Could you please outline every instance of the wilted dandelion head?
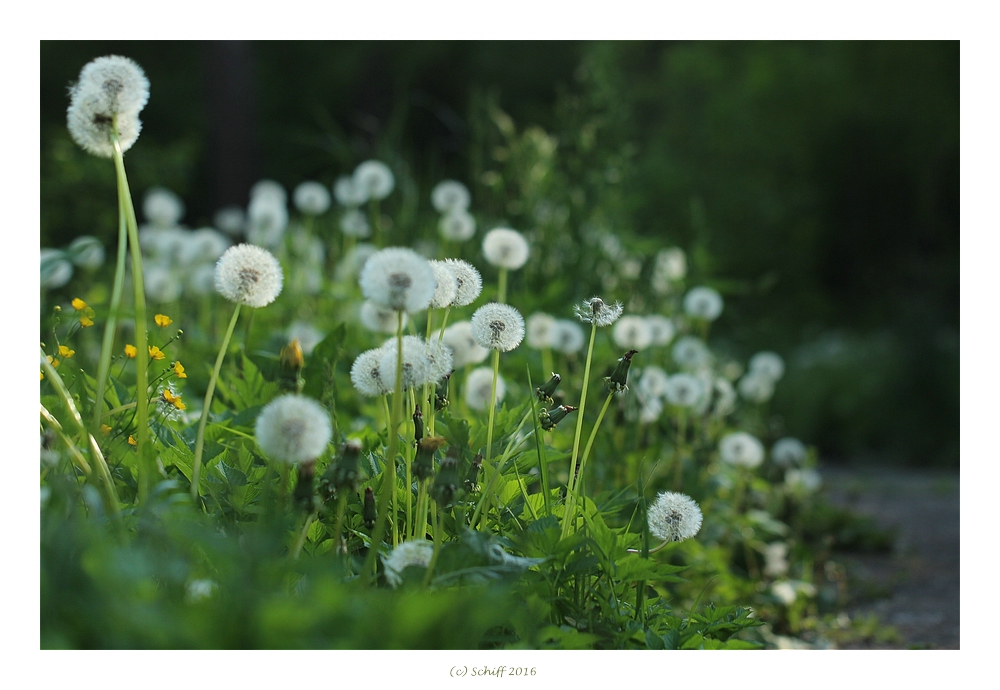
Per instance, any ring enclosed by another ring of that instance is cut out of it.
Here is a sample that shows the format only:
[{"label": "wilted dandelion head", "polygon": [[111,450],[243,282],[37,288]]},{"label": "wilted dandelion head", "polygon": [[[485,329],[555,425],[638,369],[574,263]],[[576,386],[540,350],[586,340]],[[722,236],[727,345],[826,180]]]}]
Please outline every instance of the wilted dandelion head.
[{"label": "wilted dandelion head", "polygon": [[713,321],[721,314],[723,307],[723,300],[717,291],[708,287],[695,287],[686,294],[684,300],[684,308],[686,313],[691,316],[708,321]]},{"label": "wilted dandelion head", "polygon": [[650,533],[660,540],[675,542],[692,538],[697,534],[701,526],[703,518],[701,510],[697,503],[690,497],[684,494],[671,492],[662,492],[648,509],[647,514]]},{"label": "wilted dandelion head", "polygon": [[360,284],[364,296],[379,306],[398,311],[417,312],[428,307],[435,293],[436,285],[433,271],[429,262],[411,249],[399,247],[390,247],[376,252],[369,257],[361,271]]},{"label": "wilted dandelion head", "polygon": [[577,317],[584,322],[595,324],[600,327],[604,327],[613,324],[622,315],[623,307],[620,302],[608,303],[604,302],[600,297],[595,296],[574,307],[574,311]]},{"label": "wilted dandelion head", "polygon": [[669,377],[665,392],[665,397],[670,404],[680,407],[694,407],[704,398],[706,391],[703,382],[693,375],[681,373]]},{"label": "wilted dandelion head", "polygon": [[356,184],[352,176],[344,175],[337,178],[333,187],[334,196],[339,204],[348,208],[355,208],[368,201],[368,197],[365,191]]},{"label": "wilted dandelion head", "polygon": [[768,351],[764,351],[756,354],[749,360],[749,371],[768,378],[776,382],[783,376],[785,369],[784,361],[778,354]]},{"label": "wilted dandelion head", "polygon": [[385,198],[394,190],[395,180],[393,173],[385,163],[375,160],[368,160],[360,164],[355,170],[353,176],[354,185],[365,195],[365,200],[370,199],[380,200]]},{"label": "wilted dandelion head", "polygon": [[774,381],[769,377],[758,372],[750,371],[739,380],[738,389],[741,396],[748,401],[756,403],[763,403],[769,400],[773,396],[774,390]]},{"label": "wilted dandelion head", "polygon": [[658,346],[667,345],[674,337],[676,330],[672,321],[667,317],[660,315],[648,315],[645,320],[650,331],[653,345]]},{"label": "wilted dandelion head", "polygon": [[449,212],[442,216],[439,222],[439,233],[443,239],[450,241],[464,242],[472,238],[475,233],[476,227],[476,223],[474,217],[464,210],[456,210]]},{"label": "wilted dandelion head", "polygon": [[231,301],[257,308],[265,306],[273,302],[281,292],[283,281],[282,269],[277,259],[267,250],[251,244],[241,244],[229,248],[216,263],[215,274],[216,289],[222,296]]},{"label": "wilted dandelion head", "polygon": [[425,382],[431,384],[436,384],[453,372],[454,360],[451,348],[437,339],[431,339],[425,343],[425,351],[428,364],[427,378]]},{"label": "wilted dandelion head", "polygon": [[248,208],[246,237],[250,243],[273,249],[279,247],[281,243],[288,224],[288,212],[284,201],[269,193],[264,193],[253,197]]},{"label": "wilted dandelion head", "polygon": [[141,128],[139,114],[149,99],[149,82],[141,68],[132,60],[119,56],[105,56],[94,60],[83,67],[78,80],[70,89],[70,104],[67,111],[67,125],[71,136],[75,142],[88,152],[101,157],[111,158],[115,150],[111,141],[112,127],[116,122],[120,148],[123,152],[128,150],[137,139]]},{"label": "wilted dandelion head", "polygon": [[432,191],[431,196],[432,204],[437,211],[443,214],[447,214],[457,211],[466,211],[471,203],[471,198],[468,188],[460,182],[453,180],[446,180],[437,184]]},{"label": "wilted dandelion head", "polygon": [[[381,307],[366,299],[362,304],[360,308],[360,319],[363,326],[372,332],[391,334],[396,332],[399,312]],[[402,325],[405,327],[409,318],[404,311],[402,321]]]},{"label": "wilted dandelion head", "polygon": [[779,440],[772,446],[771,455],[772,460],[776,465],[784,467],[790,467],[799,465],[805,460],[806,454],[806,446],[796,438],[786,437]]},{"label": "wilted dandelion head", "polygon": [[355,359],[351,369],[351,379],[355,389],[363,395],[373,397],[388,393],[390,388],[385,385],[381,371],[382,352],[381,348],[375,348],[364,352]]},{"label": "wilted dandelion head", "polygon": [[[491,367],[479,367],[471,371],[465,385],[464,393],[466,402],[470,408],[479,411],[484,411],[489,408],[493,377],[493,373]],[[494,403],[500,403],[505,396],[506,386],[502,377],[498,375],[496,383],[496,395]]]},{"label": "wilted dandelion head", "polygon": [[682,368],[691,370],[703,368],[711,363],[711,353],[703,341],[693,336],[685,336],[676,341],[672,349],[672,356],[676,363]]},{"label": "wilted dandelion head", "polygon": [[[431,364],[428,358],[426,344],[422,338],[415,336],[409,335],[402,338],[402,389],[407,390],[422,385],[430,380],[430,370]],[[380,350],[381,356],[379,367],[380,375],[388,390],[394,390],[396,381],[396,374],[398,343],[396,337],[386,341]]]},{"label": "wilted dandelion head", "polygon": [[644,350],[652,344],[652,333],[646,319],[640,316],[631,315],[623,317],[615,323],[612,334],[615,344],[624,349]]},{"label": "wilted dandelion head", "polygon": [[557,319],[553,329],[552,338],[552,348],[557,351],[565,355],[573,354],[582,350],[586,341],[586,336],[583,329],[575,322],[565,319]]},{"label": "wilted dandelion head", "polygon": [[449,325],[444,331],[441,337],[443,343],[451,349],[453,357],[453,365],[456,369],[471,364],[479,364],[488,357],[489,350],[479,345],[472,333],[472,324],[468,321],[460,321]]},{"label": "wilted dandelion head", "polygon": [[317,216],[326,212],[331,204],[331,196],[325,185],[315,181],[306,181],[299,184],[295,189],[293,195],[293,200],[296,207],[300,212],[306,215]]},{"label": "wilted dandelion head", "polygon": [[517,347],[523,339],[525,334],[525,322],[518,310],[509,305],[494,302],[486,304],[476,310],[471,319],[473,335],[478,343],[485,348],[503,351],[510,351]]},{"label": "wilted dandelion head", "polygon": [[497,228],[486,233],[483,242],[483,252],[486,259],[492,265],[511,270],[519,269],[526,263],[530,252],[528,242],[520,232],[507,228]]},{"label": "wilted dandelion head", "polygon": [[534,349],[543,349],[553,347],[553,336],[556,324],[556,319],[550,315],[542,312],[536,312],[528,317],[526,321],[526,341],[528,346]]},{"label": "wilted dandelion head", "polygon": [[157,227],[169,228],[177,225],[183,216],[186,207],[180,197],[170,190],[163,187],[152,187],[145,193],[142,208],[144,216],[149,223]]},{"label": "wilted dandelion head", "polygon": [[733,432],[723,437],[719,443],[719,450],[721,459],[730,464],[753,468],[759,466],[764,458],[764,447],[757,438],[746,432]]},{"label": "wilted dandelion head", "polygon": [[427,541],[415,539],[401,543],[392,550],[389,555],[383,557],[385,577],[388,583],[394,588],[398,587],[402,582],[403,573],[406,568],[413,566],[427,568],[433,555],[433,544]]},{"label": "wilted dandelion head", "polygon": [[274,460],[295,464],[314,460],[323,453],[332,436],[332,427],[327,410],[313,399],[303,396],[290,394],[281,396],[273,400],[261,410],[256,422],[255,433],[258,444],[265,455]]},{"label": "wilted dandelion head", "polygon": [[450,265],[444,261],[432,260],[430,262],[436,283],[435,291],[430,304],[431,308],[443,308],[451,306],[457,296],[458,284],[457,279]]},{"label": "wilted dandelion head", "polygon": [[453,301],[453,306],[465,306],[470,304],[478,298],[482,290],[482,278],[480,272],[468,262],[460,259],[445,259],[444,263],[450,268],[456,280],[456,295]]}]

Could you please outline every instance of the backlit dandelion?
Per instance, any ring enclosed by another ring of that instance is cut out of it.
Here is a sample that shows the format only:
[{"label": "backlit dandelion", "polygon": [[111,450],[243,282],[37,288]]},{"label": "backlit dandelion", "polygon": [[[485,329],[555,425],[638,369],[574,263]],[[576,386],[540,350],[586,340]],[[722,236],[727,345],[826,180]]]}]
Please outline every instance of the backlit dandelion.
[{"label": "backlit dandelion", "polygon": [[655,537],[666,542],[677,542],[692,538],[699,532],[703,519],[701,510],[697,503],[690,497],[684,494],[671,492],[662,492],[648,509],[647,514],[650,533]]},{"label": "backlit dandelion", "polygon": [[295,189],[293,195],[293,201],[299,212],[311,216],[321,215],[327,211],[331,204],[331,196],[325,185],[314,181],[306,181],[299,184]]},{"label": "backlit dandelion", "polygon": [[483,241],[483,252],[486,259],[489,263],[504,269],[513,270],[521,268],[527,261],[530,251],[528,243],[522,234],[509,228],[496,228],[486,234]]},{"label": "backlit dandelion", "polygon": [[105,56],[88,63],[81,71],[78,81],[70,88],[70,103],[67,113],[67,125],[72,139],[85,150],[100,157],[111,158],[114,154],[112,139],[112,128],[116,128],[121,151],[125,152],[136,142],[141,129],[139,114],[149,99],[149,82],[141,68],[132,60],[119,56]]},{"label": "backlit dandelion", "polygon": [[446,328],[441,336],[442,342],[452,350],[454,367],[459,368],[473,364],[478,364],[485,360],[489,353],[488,349],[480,345],[473,335],[471,321],[461,321],[452,324]]},{"label": "backlit dandelion", "polygon": [[443,261],[431,260],[430,264],[433,272],[436,285],[434,294],[431,300],[430,307],[435,308],[445,308],[452,305],[457,295],[458,285],[456,277],[449,264]]},{"label": "backlit dandelion", "polygon": [[255,434],[258,444],[265,455],[274,460],[294,464],[313,461],[324,452],[332,436],[332,429],[329,414],[325,408],[313,399],[298,395],[283,395],[273,400],[262,409],[256,421]]},{"label": "backlit dandelion", "polygon": [[764,447],[757,438],[746,432],[733,432],[723,437],[719,443],[720,458],[727,463],[754,469],[764,461]]},{"label": "backlit dandelion", "polygon": [[453,301],[453,306],[465,306],[470,304],[478,298],[482,290],[482,278],[480,272],[468,262],[460,259],[445,259],[444,262],[451,270],[456,279],[456,295]]},{"label": "backlit dandelion", "polygon": [[364,352],[355,359],[351,369],[351,379],[355,389],[363,395],[370,397],[387,394],[390,389],[385,383],[381,370],[382,352],[381,348],[375,348]]},{"label": "backlit dandelion", "polygon": [[525,325],[524,320],[518,310],[511,306],[494,302],[481,306],[473,315],[471,321],[473,335],[481,346],[491,349],[505,352],[515,349],[523,340],[525,333]]},{"label": "backlit dandelion", "polygon": [[256,308],[265,306],[273,302],[281,292],[283,281],[282,269],[277,259],[268,250],[249,244],[240,244],[228,249],[217,262],[215,272],[215,283],[217,291],[228,300]]},{"label": "backlit dandelion", "polygon": [[386,164],[376,160],[369,160],[360,164],[355,170],[353,176],[354,185],[365,195],[365,200],[370,199],[380,200],[385,198],[394,190],[395,180],[393,173]]},{"label": "backlit dandelion", "polygon": [[418,312],[428,307],[434,294],[436,286],[433,271],[428,261],[412,250],[400,247],[391,247],[376,252],[366,262],[360,274],[360,286],[365,297],[381,307],[411,313]]}]

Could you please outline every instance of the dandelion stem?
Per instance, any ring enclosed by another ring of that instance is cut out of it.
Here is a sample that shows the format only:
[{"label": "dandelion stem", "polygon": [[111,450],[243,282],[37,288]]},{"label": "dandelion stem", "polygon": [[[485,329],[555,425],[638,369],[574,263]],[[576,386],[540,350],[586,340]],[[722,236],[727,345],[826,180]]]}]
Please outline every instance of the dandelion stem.
[{"label": "dandelion stem", "polygon": [[[540,432],[540,424],[538,416],[537,399],[533,393],[530,398],[532,407],[531,411],[535,436],[535,440],[545,512],[546,516],[551,515],[550,494],[550,489],[548,473],[548,463],[545,449],[544,440]],[[534,387],[530,375],[530,367],[526,367],[529,386],[529,391],[534,391]]]},{"label": "dandelion stem", "polygon": [[[490,466],[490,462],[492,455],[492,448],[496,401],[496,388],[497,386],[500,350],[496,348],[493,352],[493,371],[491,389],[491,393],[489,401],[489,411],[487,441],[484,466]],[[484,503],[488,501],[490,497],[484,494],[479,506],[477,506],[476,514],[478,514]],[[475,521],[475,515],[472,526],[474,527]],[[498,472],[500,468],[495,468]]]},{"label": "dandelion stem", "polygon": [[427,586],[430,584],[435,566],[440,552],[442,531],[442,517],[440,513],[440,506],[435,502],[433,509],[432,507],[431,515],[433,530],[434,545],[432,555],[423,582],[423,586]]},{"label": "dandelion stem", "polygon": [[504,305],[507,295],[507,278],[508,270],[505,268],[501,268],[499,272],[498,289],[498,302]]},{"label": "dandelion stem", "polygon": [[575,493],[579,492],[583,482],[585,467],[587,461],[598,431],[615,393],[610,391],[589,437],[581,458],[578,475],[573,489]]},{"label": "dandelion stem", "polygon": [[595,319],[592,323],[592,328],[589,343],[580,402],[569,471],[567,479],[567,495],[561,537],[566,538],[569,534],[571,525],[575,522],[574,512],[575,504],[575,495],[572,489],[576,468],[588,389],[597,324]]},{"label": "dandelion stem", "polygon": [[119,203],[119,232],[117,258],[109,312],[104,332],[96,382],[93,429],[95,431],[99,429],[104,403],[104,395],[110,370],[118,317],[120,313],[120,304],[124,286],[125,265],[128,240],[127,235],[127,225],[123,206]]},{"label": "dandelion stem", "polygon": [[315,514],[312,513],[306,517],[303,528],[300,533],[293,551],[291,555],[292,560],[297,560],[305,543],[308,533],[310,527],[315,518]]},{"label": "dandelion stem", "polygon": [[339,492],[334,530],[334,546],[336,554],[341,552],[341,537],[347,500],[347,491],[342,487]]},{"label": "dandelion stem", "polygon": [[241,303],[237,303],[216,359],[213,371],[207,388],[197,433],[192,474],[191,495],[193,500],[197,501],[201,463],[204,448],[205,432],[216,385],[225,355],[234,332],[240,311]]}]

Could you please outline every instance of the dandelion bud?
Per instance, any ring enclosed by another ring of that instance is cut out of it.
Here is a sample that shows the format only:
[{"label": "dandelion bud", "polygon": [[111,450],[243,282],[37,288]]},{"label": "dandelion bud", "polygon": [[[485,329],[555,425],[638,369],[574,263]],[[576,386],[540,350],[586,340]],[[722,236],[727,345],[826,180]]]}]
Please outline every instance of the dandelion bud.
[{"label": "dandelion bud", "polygon": [[351,439],[347,441],[342,445],[336,458],[327,467],[319,483],[320,494],[326,502],[332,499],[335,493],[342,490],[356,491],[359,478],[359,459],[362,447],[359,441]]},{"label": "dandelion bud", "polygon": [[273,302],[281,292],[283,280],[282,269],[277,259],[267,250],[251,244],[241,244],[229,248],[216,263],[215,284],[218,291],[224,298],[256,308],[265,306]]},{"label": "dandelion bud", "polygon": [[418,405],[412,416],[414,427],[414,442],[416,446],[420,446],[420,442],[423,438],[424,428],[422,411]]},{"label": "dandelion bud", "polygon": [[471,493],[479,491],[478,479],[478,475],[482,465],[483,459],[482,453],[477,453],[473,459],[464,481],[464,485],[466,490]]},{"label": "dandelion bud", "polygon": [[536,395],[539,401],[546,402],[552,402],[552,397],[561,381],[561,376],[553,372],[550,379],[544,384],[536,389]]},{"label": "dandelion bud", "polygon": [[293,390],[297,391],[300,387],[300,380],[299,375],[304,365],[304,359],[302,349],[297,339],[293,339],[289,344],[281,348],[279,359],[279,386],[284,390]]},{"label": "dandelion bud", "polygon": [[627,382],[628,374],[632,358],[638,351],[633,349],[625,353],[623,357],[618,360],[618,364],[611,376],[606,379],[611,390],[615,392],[623,392],[628,390]]},{"label": "dandelion bud", "polygon": [[578,407],[564,405],[560,405],[548,411],[544,410],[540,412],[539,417],[541,427],[547,431],[553,428],[572,411],[576,411]]},{"label": "dandelion bud", "polygon": [[448,397],[449,382],[451,374],[449,373],[438,382],[436,386],[434,403],[435,407],[435,410],[440,411],[446,408],[450,403]]},{"label": "dandelion bud", "polygon": [[417,443],[417,450],[412,467],[413,475],[421,480],[430,478],[433,474],[433,454],[447,443],[443,437],[432,437],[423,438],[423,439]]},{"label": "dandelion bud", "polygon": [[366,487],[364,493],[362,513],[363,522],[368,529],[372,529],[376,523],[377,515],[376,503],[372,487]]},{"label": "dandelion bud", "polygon": [[694,537],[700,529],[703,519],[701,510],[697,503],[687,495],[673,492],[663,492],[658,495],[656,500],[649,508],[647,514],[650,533],[655,537],[664,541],[676,542],[681,541]]},{"label": "dandelion bud", "polygon": [[99,157],[109,158],[113,157],[112,131],[116,130],[121,151],[125,152],[136,142],[141,129],[139,114],[149,99],[149,82],[141,68],[130,59],[119,56],[105,56],[88,63],[81,71],[78,81],[70,89],[70,105],[67,111],[67,125],[71,136],[75,142],[88,152]]},{"label": "dandelion bud", "polygon": [[439,506],[446,508],[452,504],[459,490],[459,479],[457,470],[458,460],[456,454],[458,449],[450,448],[448,452],[441,462],[431,490],[431,496]]},{"label": "dandelion bud", "polygon": [[521,268],[526,262],[529,256],[530,250],[528,243],[522,234],[514,230],[506,228],[498,228],[488,232],[484,237],[483,246],[483,253],[489,263],[504,269],[515,270]]}]

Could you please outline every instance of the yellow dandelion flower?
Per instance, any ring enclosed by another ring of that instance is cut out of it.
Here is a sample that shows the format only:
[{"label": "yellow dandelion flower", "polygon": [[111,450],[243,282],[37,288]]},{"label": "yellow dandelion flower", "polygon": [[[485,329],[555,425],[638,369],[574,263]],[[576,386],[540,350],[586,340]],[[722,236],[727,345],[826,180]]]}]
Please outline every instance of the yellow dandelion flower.
[{"label": "yellow dandelion flower", "polygon": [[79,319],[80,326],[85,328],[90,327],[94,325],[94,321],[90,317],[84,316]]},{"label": "yellow dandelion flower", "polygon": [[129,435],[128,440],[128,444],[133,446],[137,446],[137,442],[136,441],[132,435]]},{"label": "yellow dandelion flower", "polygon": [[64,345],[60,345],[58,349],[59,353],[62,357],[67,359],[72,357],[75,353],[75,351]]},{"label": "yellow dandelion flower", "polygon": [[134,345],[126,344],[124,350],[125,353],[128,358],[135,358],[137,355],[137,349]]},{"label": "yellow dandelion flower", "polygon": [[102,424],[100,428],[101,434],[103,435],[107,435],[110,433],[111,429],[110,425]]},{"label": "yellow dandelion flower", "polygon": [[186,406],[181,399],[181,395],[175,395],[170,390],[165,388],[162,393],[163,400],[169,404],[173,405],[177,410],[185,410]]},{"label": "yellow dandelion flower", "polygon": [[157,314],[154,316],[154,320],[157,325],[164,328],[168,326],[174,322],[169,316],[162,314]]},{"label": "yellow dandelion flower", "polygon": [[88,307],[86,302],[79,298],[74,298],[71,302],[74,309],[78,311],[82,311]]},{"label": "yellow dandelion flower", "polygon": [[148,349],[149,357],[153,360],[162,360],[165,358],[165,354],[156,346],[149,346]]},{"label": "yellow dandelion flower", "polygon": [[185,373],[185,369],[179,360],[173,363],[173,369],[175,373],[178,378],[187,378],[187,374]]}]

